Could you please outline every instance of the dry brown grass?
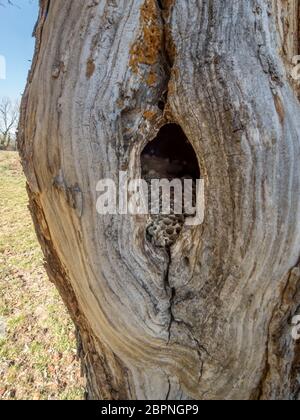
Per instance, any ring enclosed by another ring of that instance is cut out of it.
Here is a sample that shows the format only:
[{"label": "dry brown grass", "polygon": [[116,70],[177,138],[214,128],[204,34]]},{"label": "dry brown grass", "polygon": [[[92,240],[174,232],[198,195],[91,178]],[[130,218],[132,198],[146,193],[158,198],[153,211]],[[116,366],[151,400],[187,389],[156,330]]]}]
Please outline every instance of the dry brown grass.
[{"label": "dry brown grass", "polygon": [[25,189],[25,181],[19,161],[18,156],[15,152],[0,152],[0,315],[0,399],[71,399],[82,399],[83,395],[82,380],[80,376],[80,369],[76,354],[76,347],[73,326],[55,288],[47,279],[43,266],[43,257],[36,239],[27,205],[27,197]]}]

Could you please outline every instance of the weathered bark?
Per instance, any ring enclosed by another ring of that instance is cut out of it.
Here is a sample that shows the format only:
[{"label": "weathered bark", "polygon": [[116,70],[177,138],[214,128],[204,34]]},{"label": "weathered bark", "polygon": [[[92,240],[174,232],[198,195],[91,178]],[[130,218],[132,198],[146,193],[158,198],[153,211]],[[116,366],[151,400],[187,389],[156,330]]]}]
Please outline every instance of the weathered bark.
[{"label": "weathered bark", "polygon": [[[289,77],[291,54],[299,53],[299,1],[167,0],[43,0],[36,30],[36,53],[23,100],[19,132],[19,145],[27,180],[32,213],[46,259],[49,276],[58,288],[78,329],[83,366],[88,379],[88,398],[123,399],[299,399],[299,345],[292,340],[290,322],[300,303],[299,235],[300,171],[300,119],[297,86]],[[143,148],[166,122],[175,122],[181,126],[197,154],[206,187],[206,214],[203,226],[185,227],[170,254],[149,244],[145,235],[146,218],[123,215],[99,216],[96,211],[96,185],[99,179],[111,178],[118,182],[119,171],[127,169],[132,179],[141,175],[140,155]]]}]

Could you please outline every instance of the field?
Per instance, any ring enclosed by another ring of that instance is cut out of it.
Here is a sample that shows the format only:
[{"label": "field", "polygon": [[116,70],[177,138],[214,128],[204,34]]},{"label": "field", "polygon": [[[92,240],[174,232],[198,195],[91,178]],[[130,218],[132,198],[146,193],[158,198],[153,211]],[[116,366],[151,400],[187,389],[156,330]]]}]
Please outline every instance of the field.
[{"label": "field", "polygon": [[25,187],[25,179],[21,169],[17,152],[0,152],[0,314],[0,399],[9,400],[31,399],[38,400],[74,400],[83,398],[83,381],[80,376],[80,370],[79,363],[76,357],[76,346],[73,326],[54,286],[48,281],[43,266],[43,257],[36,238],[27,206],[27,197]]}]

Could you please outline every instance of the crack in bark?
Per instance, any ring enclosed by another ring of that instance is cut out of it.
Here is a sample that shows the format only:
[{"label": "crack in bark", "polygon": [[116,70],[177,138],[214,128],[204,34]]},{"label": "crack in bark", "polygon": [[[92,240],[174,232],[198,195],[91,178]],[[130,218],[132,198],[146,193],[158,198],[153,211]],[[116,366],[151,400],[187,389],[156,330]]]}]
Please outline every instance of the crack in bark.
[{"label": "crack in bark", "polygon": [[200,369],[199,374],[198,381],[199,383],[203,375],[204,365],[203,357],[202,356],[202,352],[212,359],[214,359],[212,355],[209,352],[199,341],[194,335],[192,331],[192,327],[189,324],[182,320],[176,320],[173,312],[173,308],[176,296],[176,289],[170,285],[169,275],[172,262],[172,258],[170,248],[167,248],[168,259],[168,263],[164,279],[164,286],[167,296],[170,295],[169,300],[169,316],[170,316],[168,328],[168,339],[167,344],[170,345],[171,336],[172,324],[175,323],[179,325],[183,325],[187,329],[189,334],[196,345],[196,350],[199,358],[200,364]]},{"label": "crack in bark", "polygon": [[162,0],[157,0],[158,5],[161,10],[164,10],[164,6],[163,5]]},{"label": "crack in bark", "polygon": [[170,249],[171,248],[167,248],[168,262],[165,274],[164,281],[164,285],[165,291],[167,296],[171,296],[169,298],[169,316],[170,316],[168,328],[168,344],[170,343],[171,335],[171,329],[174,318],[172,308],[176,291],[174,287],[171,287],[169,280],[169,273],[172,260]]},{"label": "crack in bark", "polygon": [[181,320],[179,322],[178,320],[174,320],[174,322],[175,322],[180,325],[180,324],[185,326],[189,333],[192,339],[196,344],[197,349],[196,350],[199,358],[200,364],[200,368],[199,373],[198,382],[200,382],[203,375],[204,365],[204,363],[202,355],[202,351],[206,353],[212,360],[213,358],[208,351],[204,346],[200,344],[199,340],[195,337],[192,331],[190,325],[185,322]]},{"label": "crack in bark", "polygon": [[170,400],[169,399],[170,394],[171,390],[171,382],[169,378],[168,379],[168,385],[169,383],[168,391],[166,397],[166,401]]},{"label": "crack in bark", "polygon": [[173,313],[173,306],[175,301],[176,293],[176,289],[170,285],[169,278],[169,273],[172,260],[170,249],[167,249],[168,255],[168,264],[164,281],[165,290],[168,295],[171,291],[171,295],[169,301],[170,305],[169,307],[170,319],[168,329],[168,346],[171,338],[171,332],[172,324],[175,323],[179,325],[183,325],[188,331],[192,339],[196,344],[197,349],[196,350],[199,358],[200,364],[200,368],[198,381],[200,381],[203,375],[204,363],[202,356],[202,352],[205,352],[212,360],[213,358],[209,352],[199,341],[194,335],[192,331],[192,327],[189,324],[182,320],[176,320],[176,319]]},{"label": "crack in bark", "polygon": [[170,44],[171,40],[169,35],[168,37],[168,24],[165,15],[166,12],[168,12],[170,5],[168,7],[164,4],[164,0],[157,0],[158,7],[160,10],[160,16],[162,24],[162,30],[163,34],[162,39],[162,55],[165,60],[166,66],[165,65],[166,75],[166,89],[162,94],[160,99],[158,102],[158,106],[163,112],[168,102],[168,85],[171,79],[171,75],[174,64],[174,58],[171,57],[170,52],[171,48]]},{"label": "crack in bark", "polygon": [[161,10],[161,17],[163,28],[163,49],[162,51],[167,63],[169,68],[170,74],[171,76],[171,71],[174,65],[174,57],[171,57],[171,56],[170,52],[172,48],[170,44],[171,43],[171,39],[168,35],[168,24],[165,15],[168,12],[169,8],[165,7],[164,2],[159,0],[158,1],[158,6]]}]

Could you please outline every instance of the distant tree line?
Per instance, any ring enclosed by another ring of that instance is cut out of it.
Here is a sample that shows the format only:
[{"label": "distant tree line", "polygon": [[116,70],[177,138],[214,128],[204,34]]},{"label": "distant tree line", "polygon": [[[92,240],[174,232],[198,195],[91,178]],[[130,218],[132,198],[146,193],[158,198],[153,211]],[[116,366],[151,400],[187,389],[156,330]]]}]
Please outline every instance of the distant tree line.
[{"label": "distant tree line", "polygon": [[0,150],[16,150],[16,131],[19,114],[19,105],[18,101],[13,101],[7,97],[3,97],[0,102]]},{"label": "distant tree line", "polygon": [[[16,150],[16,131],[19,115],[19,102],[17,101],[13,102],[10,98],[6,97],[0,99],[0,150]],[[11,0],[0,0],[0,6],[4,6],[9,5],[14,6],[18,6],[15,1]],[[34,0],[30,0],[31,3]]]}]

